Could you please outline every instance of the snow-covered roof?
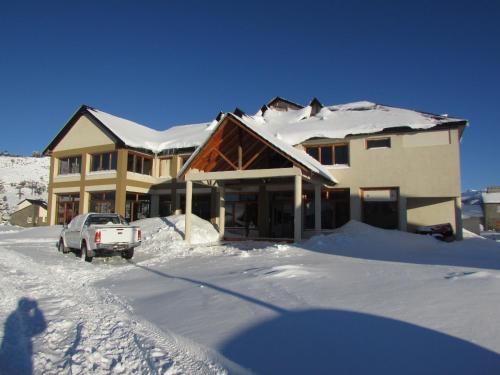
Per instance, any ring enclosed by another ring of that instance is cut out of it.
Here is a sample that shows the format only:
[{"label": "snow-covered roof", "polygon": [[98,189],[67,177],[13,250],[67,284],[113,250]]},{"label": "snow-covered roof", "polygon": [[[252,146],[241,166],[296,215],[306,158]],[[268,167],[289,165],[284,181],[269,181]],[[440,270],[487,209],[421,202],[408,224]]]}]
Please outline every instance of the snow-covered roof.
[{"label": "snow-covered roof", "polygon": [[205,123],[177,126],[175,126],[163,131],[159,131],[134,122],[87,106],[87,110],[112,132],[116,136],[124,142],[127,146],[149,150],[156,153],[168,149],[195,147],[200,145],[211,134],[210,123]]},{"label": "snow-covered roof", "polygon": [[274,146],[292,158],[312,171],[337,184],[337,182],[327,169],[317,160],[312,157],[304,151],[296,148],[270,133],[266,128],[256,126],[256,125],[250,116],[242,116],[242,118],[238,118],[243,124],[251,130],[259,135]]},{"label": "snow-covered roof", "polygon": [[483,203],[487,204],[488,203],[500,203],[500,192],[493,192],[489,193],[482,193]]},{"label": "snow-covered roof", "polygon": [[[321,163],[302,150],[296,148],[277,138],[271,134],[264,128],[260,127],[256,127],[251,117],[244,115],[241,117],[237,116],[232,113],[223,115],[219,122],[211,126],[215,131],[222,123],[227,116],[231,116],[247,128],[261,137],[266,141],[297,162],[301,164],[311,171],[334,183],[338,183],[335,179]],[[177,175],[182,176],[193,160],[203,147],[199,147],[191,156],[183,166]],[[205,143],[209,140],[207,139],[204,143]]]},{"label": "snow-covered roof", "polygon": [[391,128],[429,129],[442,124],[457,122],[465,122],[465,120],[449,117],[445,115],[436,115],[400,108],[381,105],[366,101],[350,103],[323,107],[317,114],[311,115],[312,106],[307,106],[301,109],[282,111],[269,108],[263,112],[259,110],[249,121],[259,128],[264,128],[277,138],[291,145],[295,145],[312,138],[323,138],[342,139],[349,135],[376,133]]}]

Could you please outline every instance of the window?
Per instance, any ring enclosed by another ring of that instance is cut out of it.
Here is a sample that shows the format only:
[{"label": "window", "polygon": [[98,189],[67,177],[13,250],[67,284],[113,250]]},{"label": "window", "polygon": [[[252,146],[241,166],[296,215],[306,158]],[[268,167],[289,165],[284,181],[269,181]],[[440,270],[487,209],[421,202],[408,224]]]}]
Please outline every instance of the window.
[{"label": "window", "polygon": [[149,194],[127,193],[126,195],[125,218],[128,221],[134,221],[150,217],[151,198]]},{"label": "window", "polygon": [[257,194],[237,193],[229,193],[225,195],[225,219],[226,227],[233,228],[245,228],[245,236],[248,237],[250,229],[256,229],[258,224],[258,215]]},{"label": "window", "polygon": [[314,146],[306,147],[306,152],[311,156],[320,162],[324,165],[349,165],[349,159],[348,144],[336,144],[334,145],[330,145]]},{"label": "window", "polygon": [[119,224],[126,225],[127,223],[125,219],[120,216],[116,215],[89,215],[89,216],[84,224],[88,226],[93,225],[104,225],[112,223],[112,224],[119,225]]},{"label": "window", "polygon": [[391,148],[391,139],[392,138],[388,137],[386,138],[368,139],[366,142],[366,147],[367,149],[386,148]]},{"label": "window", "polygon": [[28,215],[27,219],[27,223],[30,224],[32,223],[32,217],[29,217]]},{"label": "window", "polygon": [[79,194],[71,194],[61,195],[57,194],[57,215],[56,224],[66,224],[70,222],[74,216],[78,215],[80,198]]},{"label": "window", "polygon": [[90,211],[98,213],[114,213],[115,209],[115,192],[111,191],[107,191],[105,192],[98,192],[90,193]]},{"label": "window", "polygon": [[91,171],[114,170],[116,170],[117,166],[117,152],[107,152],[109,153],[93,154],[92,156],[91,167]]},{"label": "window", "polygon": [[374,226],[386,229],[398,229],[398,190],[395,188],[387,188],[383,189],[362,189],[362,210],[363,222],[368,224]]},{"label": "window", "polygon": [[[335,189],[331,190],[324,190],[321,194],[321,223],[322,229],[335,229],[347,223],[350,219],[350,193],[349,189]],[[315,212],[314,191],[307,191],[304,195],[304,227],[307,229],[314,229]]]},{"label": "window", "polygon": [[81,171],[81,156],[73,156],[71,157],[60,158],[59,161],[59,173],[60,175],[71,174],[79,174]]},{"label": "window", "polygon": [[127,170],[130,172],[134,172],[139,174],[152,175],[152,158],[145,156],[133,153],[129,153],[127,163]]},{"label": "window", "polygon": [[159,198],[159,216],[161,217],[165,217],[171,215],[173,212],[172,196],[170,195],[160,195]]}]

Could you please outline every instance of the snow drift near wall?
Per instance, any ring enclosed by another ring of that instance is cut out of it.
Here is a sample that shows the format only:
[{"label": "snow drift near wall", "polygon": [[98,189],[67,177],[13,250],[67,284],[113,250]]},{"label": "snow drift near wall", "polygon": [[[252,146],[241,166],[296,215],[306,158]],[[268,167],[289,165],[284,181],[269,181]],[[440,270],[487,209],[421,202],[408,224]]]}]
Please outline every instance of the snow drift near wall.
[{"label": "snow drift near wall", "polygon": [[[169,252],[170,254],[185,255],[189,252],[190,246],[184,242],[185,219],[185,215],[174,215],[165,217],[150,218],[136,221],[131,224],[141,226],[143,241],[138,250],[143,253]],[[192,215],[192,236],[191,245],[207,245],[217,242],[219,238],[218,233],[214,226],[209,222],[195,215]]]},{"label": "snow drift near wall", "polygon": [[357,221],[352,220],[343,226],[335,230],[333,234],[315,236],[308,240],[303,242],[301,246],[311,251],[327,253],[355,258],[407,263],[475,267],[494,269],[500,269],[500,249],[482,237],[472,238],[468,237],[467,241],[457,241],[450,243],[441,242],[433,237],[394,230],[381,229]]}]

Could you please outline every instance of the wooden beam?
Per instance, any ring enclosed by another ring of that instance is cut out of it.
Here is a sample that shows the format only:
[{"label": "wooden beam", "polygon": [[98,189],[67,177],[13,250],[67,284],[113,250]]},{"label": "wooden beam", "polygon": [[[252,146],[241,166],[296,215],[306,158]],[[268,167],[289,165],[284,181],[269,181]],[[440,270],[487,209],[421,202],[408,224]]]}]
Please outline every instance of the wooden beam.
[{"label": "wooden beam", "polygon": [[222,152],[215,148],[211,150],[213,150],[214,151],[225,160],[228,164],[232,166],[235,170],[238,169],[236,165],[229,160]]},{"label": "wooden beam", "polygon": [[268,146],[264,144],[258,152],[253,155],[251,159],[247,162],[245,164],[242,168],[244,170],[245,170],[250,166],[252,162],[256,160],[267,147]]},{"label": "wooden beam", "polygon": [[190,170],[185,176],[185,181],[223,180],[246,179],[269,178],[302,176],[302,172],[300,168],[293,167],[291,168],[282,168],[264,169],[224,171],[218,172],[202,172]]}]

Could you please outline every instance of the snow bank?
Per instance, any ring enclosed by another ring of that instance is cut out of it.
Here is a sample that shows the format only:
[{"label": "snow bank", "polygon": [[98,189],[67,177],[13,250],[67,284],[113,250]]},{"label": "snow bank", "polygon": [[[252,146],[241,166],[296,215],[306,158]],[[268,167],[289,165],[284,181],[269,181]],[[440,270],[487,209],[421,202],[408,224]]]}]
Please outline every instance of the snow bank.
[{"label": "snow bank", "polygon": [[335,230],[333,234],[315,236],[308,240],[303,242],[302,246],[311,251],[325,252],[343,256],[385,261],[425,264],[445,265],[471,267],[478,267],[492,269],[500,269],[500,245],[492,241],[486,241],[480,237],[466,236],[464,240],[451,243],[442,242],[430,236],[419,235],[395,230],[385,230],[352,220],[344,226]]},{"label": "snow bank", "polygon": [[[184,240],[185,220],[185,215],[173,215],[168,217],[144,219],[131,223],[140,226],[143,234],[143,239],[142,243],[136,250],[137,259],[142,262],[144,260],[149,263],[154,263],[171,259],[191,256],[216,255],[224,254],[232,250],[216,244],[219,239],[217,231],[211,223],[192,214],[192,239],[191,244],[187,244]],[[145,254],[147,258],[143,258]]]},{"label": "snow bank", "polygon": [[[174,242],[183,242],[185,226],[185,215],[173,215],[168,217],[156,218],[150,218],[136,221],[131,224],[140,226],[143,234],[144,243],[143,245],[152,240],[158,240]],[[191,244],[195,245],[213,243],[218,241],[218,233],[212,224],[207,221],[202,219],[196,215],[192,215],[192,235]]]},{"label": "snow bank", "polygon": [[368,251],[371,253],[385,253],[393,251],[401,251],[401,244],[404,250],[418,249],[421,251],[427,249],[431,249],[438,245],[437,240],[429,236],[423,236],[395,230],[386,230],[378,228],[353,220],[343,226],[335,230],[334,234],[315,236],[305,242],[307,248],[326,251],[344,249],[351,252]]}]

